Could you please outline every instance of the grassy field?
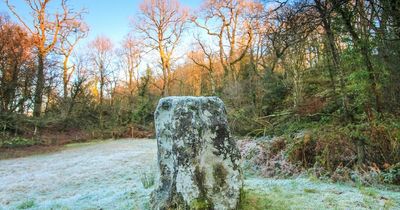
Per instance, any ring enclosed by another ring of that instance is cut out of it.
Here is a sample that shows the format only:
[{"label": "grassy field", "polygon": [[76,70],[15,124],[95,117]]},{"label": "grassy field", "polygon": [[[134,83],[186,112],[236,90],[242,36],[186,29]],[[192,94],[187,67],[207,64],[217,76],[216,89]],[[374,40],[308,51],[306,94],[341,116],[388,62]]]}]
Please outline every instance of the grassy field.
[{"label": "grassy field", "polygon": [[[0,160],[0,209],[149,209],[149,195],[154,186],[151,182],[156,166],[156,140],[123,139],[115,141],[111,140],[91,143],[69,145],[60,151],[52,153],[5,160]],[[307,178],[287,179],[269,179],[253,176],[248,176],[245,181],[245,193],[242,209],[400,209],[400,192],[374,188],[358,187],[342,184],[325,183]]]}]

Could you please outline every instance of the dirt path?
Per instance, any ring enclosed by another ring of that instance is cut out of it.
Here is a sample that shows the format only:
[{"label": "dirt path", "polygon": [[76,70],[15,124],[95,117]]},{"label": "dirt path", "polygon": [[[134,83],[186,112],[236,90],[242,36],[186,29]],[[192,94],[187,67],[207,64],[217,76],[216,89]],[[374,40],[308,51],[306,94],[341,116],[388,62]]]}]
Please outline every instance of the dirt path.
[{"label": "dirt path", "polygon": [[[153,188],[144,189],[142,182],[143,173],[151,172],[155,175],[156,159],[156,140],[123,139],[115,141],[107,141],[69,145],[64,150],[53,153],[0,161],[0,209],[122,209],[148,209],[149,195]],[[372,188],[354,187],[343,185],[324,183],[303,178],[299,179],[283,179],[279,180],[254,177],[248,177],[245,181],[247,192],[257,193],[268,205],[270,209],[400,209],[400,192],[385,191]]]}]

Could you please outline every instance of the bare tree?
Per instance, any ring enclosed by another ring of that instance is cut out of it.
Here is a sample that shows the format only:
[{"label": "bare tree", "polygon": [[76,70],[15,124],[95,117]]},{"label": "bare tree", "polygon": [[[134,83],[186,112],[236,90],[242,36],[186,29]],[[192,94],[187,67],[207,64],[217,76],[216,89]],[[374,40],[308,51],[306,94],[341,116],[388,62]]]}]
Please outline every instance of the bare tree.
[{"label": "bare tree", "polygon": [[[223,66],[225,78],[230,75],[232,80],[236,83],[238,73],[234,65],[244,58],[249,48],[253,38],[251,24],[248,23],[244,17],[246,15],[247,9],[254,2],[242,0],[206,0],[204,7],[205,13],[200,17],[192,17],[192,21],[198,27],[204,30],[208,35],[217,40],[218,44],[220,64]],[[248,36],[246,38],[242,37],[246,35]],[[244,44],[242,40],[248,40],[244,42]]]},{"label": "bare tree", "polygon": [[45,61],[46,57],[55,47],[58,41],[60,33],[64,27],[68,26],[72,20],[76,19],[79,14],[70,9],[67,5],[67,0],[60,0],[61,11],[51,11],[50,2],[54,2],[54,0],[25,0],[26,3],[32,11],[33,24],[27,24],[16,10],[14,6],[8,0],[4,0],[10,10],[34,39],[34,44],[37,49],[38,66],[37,71],[37,77],[36,88],[34,96],[34,108],[33,112],[34,116],[40,116],[42,107],[43,97],[43,93],[45,82]]},{"label": "bare tree", "polygon": [[60,34],[60,44],[59,49],[60,53],[63,57],[63,95],[66,99],[68,95],[68,85],[75,70],[76,66],[69,66],[69,61],[73,51],[79,41],[87,36],[89,29],[87,25],[82,21],[82,17],[80,15],[75,18],[77,19],[67,20],[68,24],[63,28]]},{"label": "bare tree", "polygon": [[213,51],[210,47],[205,46],[199,36],[195,37],[195,38],[200,49],[196,51],[191,52],[189,56],[189,57],[194,63],[202,68],[208,72],[208,75],[210,79],[211,89],[213,95],[217,94],[216,93],[215,69],[215,55]]},{"label": "bare tree", "polygon": [[85,90],[89,89],[88,88],[87,86],[88,76],[89,78],[88,72],[88,68],[90,60],[89,60],[87,56],[80,54],[76,54],[74,53],[72,58],[73,62],[74,70],[74,74],[75,76],[71,82],[71,88],[69,89],[70,93],[70,103],[68,103],[67,114],[67,116],[70,116],[75,107],[78,102],[79,97],[83,98],[87,97],[85,95]]},{"label": "bare tree", "polygon": [[133,96],[135,89],[137,90],[138,89],[140,77],[138,68],[141,62],[143,49],[142,51],[142,44],[139,40],[134,38],[133,36],[129,34],[125,38],[121,44],[121,48],[118,53],[119,54],[120,64],[122,68],[126,71],[127,75],[127,82],[129,90],[131,96]]},{"label": "bare tree", "polygon": [[100,90],[99,91],[99,100],[100,104],[103,104],[105,90],[107,81],[110,74],[111,59],[113,54],[113,45],[110,39],[106,37],[102,36],[99,36],[89,44],[90,48],[91,48],[90,57],[92,61],[93,62],[96,80],[98,81]]},{"label": "bare tree", "polygon": [[171,68],[173,55],[181,39],[185,24],[188,16],[186,10],[182,9],[178,1],[174,0],[144,0],[140,7],[141,12],[136,25],[137,30],[144,36],[144,41],[146,41],[146,46],[153,50],[157,50],[160,57],[160,62],[162,70],[163,85],[161,89],[163,97],[169,95],[170,84],[172,75],[172,70]]},{"label": "bare tree", "polygon": [[264,31],[264,39],[269,47],[269,53],[272,54],[272,63],[270,68],[272,72],[274,72],[280,60],[282,60],[288,48],[306,40],[309,35],[316,29],[315,18],[314,12],[305,1],[292,2],[292,4],[287,1],[283,1],[275,7],[267,12],[265,16],[264,25],[269,25]]}]

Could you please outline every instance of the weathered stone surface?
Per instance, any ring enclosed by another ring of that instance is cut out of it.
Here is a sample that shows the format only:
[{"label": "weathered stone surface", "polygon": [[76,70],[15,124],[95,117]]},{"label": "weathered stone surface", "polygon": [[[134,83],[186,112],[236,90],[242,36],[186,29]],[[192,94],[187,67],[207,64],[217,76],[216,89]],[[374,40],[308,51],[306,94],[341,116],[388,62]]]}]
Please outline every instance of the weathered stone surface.
[{"label": "weathered stone surface", "polygon": [[226,112],[222,101],[216,97],[168,97],[160,100],[155,113],[155,121],[158,149],[158,162],[160,173],[160,177],[157,189],[151,195],[151,204],[153,209],[233,209],[237,208],[240,196],[240,190],[242,186],[242,174],[239,166],[240,154],[230,134],[227,122]]}]

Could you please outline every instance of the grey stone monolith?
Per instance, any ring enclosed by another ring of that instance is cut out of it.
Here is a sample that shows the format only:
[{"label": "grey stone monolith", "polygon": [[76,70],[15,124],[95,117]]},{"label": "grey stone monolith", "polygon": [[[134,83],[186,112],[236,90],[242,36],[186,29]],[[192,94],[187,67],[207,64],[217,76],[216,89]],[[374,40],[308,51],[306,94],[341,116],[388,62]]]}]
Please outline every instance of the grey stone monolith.
[{"label": "grey stone monolith", "polygon": [[158,163],[160,175],[158,185],[151,195],[151,209],[216,209],[221,210],[238,208],[241,189],[243,184],[240,166],[240,154],[235,142],[230,134],[224,103],[217,97],[167,97],[160,100],[155,113],[155,123],[158,151]]}]

